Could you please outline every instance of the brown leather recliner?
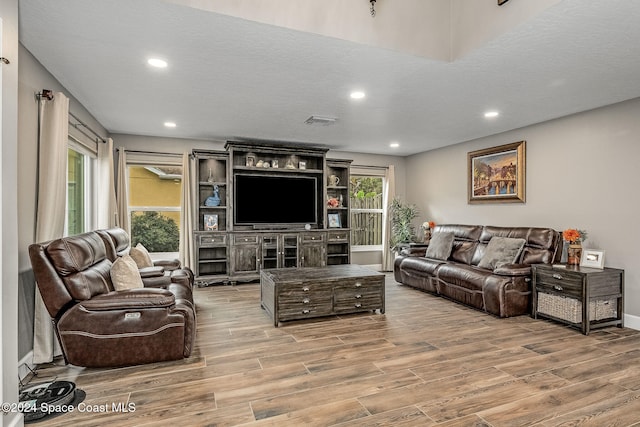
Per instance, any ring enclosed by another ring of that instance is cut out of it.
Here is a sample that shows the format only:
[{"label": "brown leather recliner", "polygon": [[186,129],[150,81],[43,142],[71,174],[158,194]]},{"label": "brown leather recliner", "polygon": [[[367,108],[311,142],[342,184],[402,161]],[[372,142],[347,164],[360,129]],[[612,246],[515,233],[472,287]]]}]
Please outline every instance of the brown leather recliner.
[{"label": "brown leather recliner", "polygon": [[190,356],[195,339],[196,321],[191,289],[179,283],[169,283],[165,289],[148,287],[115,292],[110,275],[111,261],[107,256],[107,249],[101,237],[95,231],[82,234],[30,245],[29,253],[36,281],[45,305],[53,321],[55,330],[66,362],[74,365],[88,367],[108,367],[132,365],[185,358]]},{"label": "brown leather recliner", "polygon": [[[140,269],[141,276],[145,286],[165,288],[171,282],[188,284],[192,288],[194,281],[194,275],[190,268],[181,266],[179,260],[175,259],[169,260],[157,260],[153,261],[154,266]],[[129,253],[131,247],[129,234],[123,229],[115,227],[110,229],[96,230],[104,242],[107,250],[107,256],[113,263],[116,258]]]}]

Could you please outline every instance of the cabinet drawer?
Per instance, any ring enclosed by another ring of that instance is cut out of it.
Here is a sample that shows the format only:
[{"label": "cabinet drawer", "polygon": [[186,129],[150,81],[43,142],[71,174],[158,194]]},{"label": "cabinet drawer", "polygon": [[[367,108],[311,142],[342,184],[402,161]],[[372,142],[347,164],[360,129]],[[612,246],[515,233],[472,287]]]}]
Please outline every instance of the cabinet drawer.
[{"label": "cabinet drawer", "polygon": [[324,242],[325,240],[325,233],[304,233],[306,234],[302,234],[301,238],[303,243],[318,242]]},{"label": "cabinet drawer", "polygon": [[582,276],[578,275],[574,275],[565,271],[555,271],[538,270],[535,277],[537,289],[544,292],[552,292],[561,293],[565,295],[571,295],[580,298],[582,297]]},{"label": "cabinet drawer", "polygon": [[278,313],[278,320],[283,321],[297,319],[313,318],[332,314],[332,309],[331,304],[307,305],[297,304],[299,305],[289,305],[284,307],[280,306]]},{"label": "cabinet drawer", "polygon": [[354,295],[349,298],[340,298],[337,294],[334,303],[334,309],[336,312],[357,311],[365,311],[378,309],[382,308],[382,298],[380,294],[366,294],[362,295]]},{"label": "cabinet drawer", "polygon": [[311,295],[330,294],[332,293],[332,289],[331,285],[322,284],[318,284],[304,283],[300,282],[298,283],[292,283],[282,284],[278,285],[278,295],[281,297],[287,295],[293,294],[300,295]]},{"label": "cabinet drawer", "polygon": [[233,242],[236,244],[257,244],[258,242],[259,236],[253,234],[249,235],[245,235],[239,234],[241,235],[234,235],[233,238]]},{"label": "cabinet drawer", "polygon": [[328,242],[329,242],[336,243],[334,242],[343,243],[347,243],[349,240],[349,234],[346,230],[341,232],[329,232],[328,235]]},{"label": "cabinet drawer", "polygon": [[201,247],[210,246],[217,246],[226,244],[226,238],[227,238],[226,234],[215,234],[211,235],[199,235],[199,244]]},{"label": "cabinet drawer", "polygon": [[335,293],[355,291],[362,292],[380,292],[383,286],[383,279],[371,278],[353,278],[340,281],[340,282],[335,284]]}]

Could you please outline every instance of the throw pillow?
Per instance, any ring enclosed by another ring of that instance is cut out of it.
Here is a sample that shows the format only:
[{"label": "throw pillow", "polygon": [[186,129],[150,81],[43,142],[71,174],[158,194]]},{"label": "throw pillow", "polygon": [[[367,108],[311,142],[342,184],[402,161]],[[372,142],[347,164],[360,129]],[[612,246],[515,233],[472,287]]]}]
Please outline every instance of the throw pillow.
[{"label": "throw pillow", "polygon": [[138,267],[136,263],[130,255],[124,255],[116,260],[113,264],[110,271],[111,279],[115,290],[118,291],[130,289],[140,288],[144,287]]},{"label": "throw pillow", "polygon": [[526,242],[524,239],[518,238],[496,237],[492,237],[488,244],[484,254],[478,265],[479,267],[493,270],[497,267],[507,264],[511,264],[516,262],[522,251]]},{"label": "throw pillow", "polygon": [[442,260],[447,260],[451,253],[453,247],[454,237],[454,232],[434,232],[430,240],[426,253],[424,257]]},{"label": "throw pillow", "polygon": [[149,254],[145,247],[140,243],[138,243],[135,248],[131,248],[129,255],[131,256],[139,268],[152,267],[153,263]]}]

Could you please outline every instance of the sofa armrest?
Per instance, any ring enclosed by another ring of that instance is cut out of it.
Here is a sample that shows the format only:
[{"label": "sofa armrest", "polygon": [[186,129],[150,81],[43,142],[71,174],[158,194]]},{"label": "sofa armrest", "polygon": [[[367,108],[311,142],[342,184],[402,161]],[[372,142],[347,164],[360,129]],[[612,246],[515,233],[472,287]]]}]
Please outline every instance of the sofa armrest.
[{"label": "sofa armrest", "polygon": [[152,267],[144,267],[139,269],[140,274],[142,279],[154,277],[159,277],[164,276],[165,271],[164,267],[160,266],[154,266]]},{"label": "sofa armrest", "polygon": [[158,266],[162,267],[166,270],[168,271],[172,271],[180,268],[181,267],[180,262],[178,259],[171,259],[167,260],[157,260],[153,262],[154,266],[158,267]]},{"label": "sofa armrest", "polygon": [[494,269],[493,273],[498,275],[505,276],[531,276],[531,266],[528,264],[505,264],[499,266]]},{"label": "sofa armrest", "polygon": [[82,302],[78,304],[88,311],[100,311],[125,310],[134,309],[139,310],[172,307],[175,303],[175,298],[172,292],[164,289],[150,288],[139,288],[128,290],[111,292],[103,294]]},{"label": "sofa armrest", "polygon": [[416,257],[424,257],[426,254],[427,248],[425,247],[409,247],[401,250],[400,254],[403,256]]}]

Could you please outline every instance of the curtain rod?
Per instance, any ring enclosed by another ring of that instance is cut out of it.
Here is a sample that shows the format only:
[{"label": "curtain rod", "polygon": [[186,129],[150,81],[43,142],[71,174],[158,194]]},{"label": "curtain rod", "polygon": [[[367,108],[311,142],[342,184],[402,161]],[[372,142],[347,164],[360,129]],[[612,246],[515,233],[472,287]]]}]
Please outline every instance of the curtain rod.
[{"label": "curtain rod", "polygon": [[[106,143],[107,139],[103,137],[89,126],[81,120],[70,111],[67,114],[71,117],[78,123],[74,123],[70,120],[68,121],[70,125],[89,138],[93,140],[92,135],[88,135],[80,126],[86,129],[90,132],[95,136],[95,142],[98,143],[99,142]],[[46,89],[42,89],[41,92],[36,93],[35,95],[38,102],[42,102],[44,100],[48,100],[50,101],[54,99],[54,94],[52,90]]]},{"label": "curtain rod", "polygon": [[95,136],[95,142],[99,142],[106,143],[107,139],[103,137],[82,121],[76,116],[73,113],[69,112],[69,116],[70,116],[79,123],[73,123],[70,119],[68,123],[89,138],[93,139],[91,135],[87,134],[81,127],[85,128]]},{"label": "curtain rod", "polygon": [[352,164],[351,167],[358,168],[369,169],[384,170],[388,169],[388,166],[378,166],[364,165]]},{"label": "curtain rod", "polygon": [[120,147],[118,150],[123,150],[127,153],[145,154],[154,155],[159,155],[175,157],[182,157],[182,154],[176,153],[170,153],[156,152],[140,150],[131,150]]}]

